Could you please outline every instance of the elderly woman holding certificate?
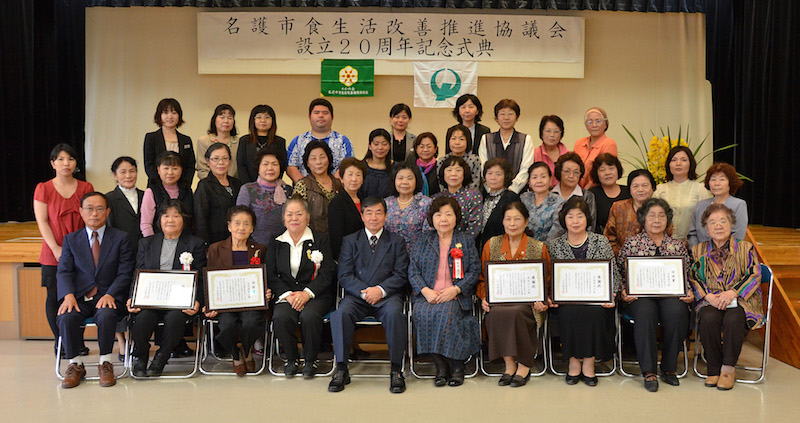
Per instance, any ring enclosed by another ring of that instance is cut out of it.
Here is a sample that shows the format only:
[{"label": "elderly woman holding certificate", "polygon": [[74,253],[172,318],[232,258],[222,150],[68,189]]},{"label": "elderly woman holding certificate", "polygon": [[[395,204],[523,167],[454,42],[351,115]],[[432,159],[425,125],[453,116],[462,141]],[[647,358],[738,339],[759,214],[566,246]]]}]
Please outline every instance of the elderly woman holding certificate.
[{"label": "elderly woman holding certificate", "polygon": [[295,333],[299,325],[302,332],[304,360],[302,372],[305,379],[312,379],[316,373],[316,359],[322,339],[324,316],[333,309],[335,290],[334,279],[335,265],[329,241],[326,235],[308,228],[311,217],[308,203],[302,198],[292,197],[283,205],[283,220],[286,231],[271,241],[268,247],[266,257],[268,285],[276,299],[273,309],[273,326],[275,334],[286,353],[287,359],[284,371],[286,377],[294,377],[298,370],[298,361],[299,355]]},{"label": "elderly woman holding certificate", "polygon": [[477,318],[472,315],[473,300],[472,296],[480,273],[480,263],[473,238],[455,230],[461,222],[461,209],[456,199],[447,196],[436,198],[431,204],[428,214],[429,224],[436,230],[427,233],[417,241],[410,254],[409,281],[412,287],[413,323],[417,341],[416,349],[419,354],[430,354],[436,366],[435,386],[460,386],[464,380],[465,361],[480,349],[480,332]]},{"label": "elderly woman holding certificate", "polygon": [[[569,369],[565,379],[568,385],[577,384],[582,377],[588,386],[596,386],[598,382],[595,372],[595,360],[607,361],[613,358],[615,329],[614,314],[614,303],[612,298],[612,302],[600,305],[574,304],[551,305],[557,308],[558,325],[564,358],[569,358]],[[603,236],[590,231],[589,224],[590,208],[582,197],[572,197],[564,205],[559,215],[559,222],[568,231],[559,237],[547,241],[546,245],[552,260],[609,260],[612,270],[613,292],[618,291],[620,280],[613,252],[607,239]]]},{"label": "elderly woman holding certificate", "polygon": [[[219,329],[215,339],[233,356],[233,371],[240,377],[255,371],[255,364],[252,353],[252,348],[255,342],[259,337],[264,335],[265,327],[265,314],[263,310],[255,310],[219,313],[215,310],[208,311],[203,307],[204,314],[208,318],[217,320]],[[208,250],[208,267],[218,269],[230,268],[234,266],[260,265],[266,253],[266,246],[252,241],[250,237],[255,227],[256,217],[255,213],[248,206],[234,206],[227,211],[227,226],[231,236],[225,240],[212,244]],[[271,297],[271,291],[267,289],[265,297],[267,302]],[[241,322],[241,329],[237,331],[237,322]],[[241,342],[241,350],[237,346],[237,342]]]},{"label": "elderly woman holding certificate", "polygon": [[[654,392],[658,390],[657,366],[658,356],[657,330],[660,323],[663,329],[663,345],[661,365],[662,380],[669,385],[678,386],[679,382],[676,371],[678,355],[681,343],[685,339],[688,326],[689,311],[687,304],[692,302],[694,296],[651,298],[640,298],[628,295],[627,289],[622,288],[621,297],[625,304],[625,310],[634,320],[634,338],[638,361],[644,377],[644,386],[647,391]],[[675,256],[682,257],[684,272],[688,271],[691,259],[684,243],[669,236],[666,231],[672,221],[673,211],[667,202],[661,199],[652,198],[643,202],[636,212],[638,222],[643,231],[627,238],[618,255],[618,265],[623,274],[628,271],[626,263],[628,257],[640,257]]]},{"label": "elderly woman holding certificate", "polygon": [[[132,308],[131,299],[128,300],[128,311],[135,315],[131,328],[131,336],[134,344],[132,370],[133,375],[139,377],[157,377],[161,375],[171,353],[182,340],[185,323],[198,313],[203,302],[203,291],[199,282],[196,286],[194,307],[190,309],[178,310]],[[177,199],[169,199],[161,205],[157,221],[162,231],[140,240],[137,255],[137,269],[156,270],[202,270],[206,265],[206,243],[201,239],[184,232],[184,226],[189,218],[182,202]],[[150,345],[149,341],[160,321],[165,322],[159,350],[155,354],[149,368],[147,364]]]},{"label": "elderly woman holding certificate", "polygon": [[753,245],[746,241],[738,241],[731,233],[736,224],[735,213],[723,204],[711,204],[703,213],[701,223],[711,237],[710,241],[700,243],[691,248],[695,261],[690,268],[689,279],[697,301],[698,331],[708,365],[708,376],[704,385],[722,390],[732,389],[735,379],[735,366],[748,331],[759,328],[764,322],[762,298],[760,265]]},{"label": "elderly woman holding certificate", "polygon": [[[538,324],[534,311],[542,314],[548,307],[541,302],[536,302],[533,307],[527,304],[489,304],[486,297],[486,276],[484,272],[475,293],[481,298],[482,307],[486,315],[485,319],[488,338],[489,359],[493,361],[502,358],[505,365],[505,370],[497,385],[516,387],[524,386],[530,378],[530,372],[538,346]],[[526,235],[525,231],[528,224],[529,213],[525,205],[518,201],[506,204],[503,208],[503,225],[505,234],[493,237],[484,245],[481,257],[485,270],[485,264],[490,261],[507,261],[545,259],[547,263],[545,268],[549,268],[549,255],[543,243]]]}]

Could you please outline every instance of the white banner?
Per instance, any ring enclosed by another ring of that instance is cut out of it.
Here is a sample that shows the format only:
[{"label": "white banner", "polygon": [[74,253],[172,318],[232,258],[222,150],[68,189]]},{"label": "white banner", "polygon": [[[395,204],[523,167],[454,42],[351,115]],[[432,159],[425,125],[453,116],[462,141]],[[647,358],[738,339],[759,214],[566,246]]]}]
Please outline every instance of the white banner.
[{"label": "white banner", "polygon": [[198,14],[198,60],[241,59],[324,59],[440,60],[455,61],[579,63],[583,61],[583,17],[525,15],[467,14],[405,13],[352,13],[341,11],[320,12],[202,12]]},{"label": "white banner", "polygon": [[478,62],[415,61],[414,66],[414,106],[429,108],[453,108],[457,99],[461,94],[477,94],[478,72]]}]

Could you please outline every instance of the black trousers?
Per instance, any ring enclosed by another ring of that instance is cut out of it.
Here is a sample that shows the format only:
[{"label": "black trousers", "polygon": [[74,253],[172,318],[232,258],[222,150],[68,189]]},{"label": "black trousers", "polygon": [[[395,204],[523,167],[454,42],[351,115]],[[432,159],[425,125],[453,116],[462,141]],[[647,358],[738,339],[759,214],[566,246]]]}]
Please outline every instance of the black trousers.
[{"label": "black trousers", "polygon": [[368,316],[373,316],[381,322],[385,330],[391,363],[401,365],[407,342],[407,318],[403,311],[403,300],[402,295],[395,295],[384,299],[373,307],[361,299],[347,295],[340,303],[338,309],[331,314],[331,329],[336,360],[340,363],[348,361],[356,323]]},{"label": "black trousers", "polygon": [[705,306],[700,309],[698,330],[708,366],[708,376],[719,376],[722,365],[735,366],[749,329],[744,310],[741,306],[723,310],[719,310],[711,306]]},{"label": "black trousers", "polygon": [[626,309],[634,320],[634,338],[638,360],[643,374],[648,373],[657,373],[658,352],[657,333],[659,322],[663,329],[663,346],[661,368],[662,372],[676,372],[678,355],[683,341],[687,334],[689,312],[687,304],[676,298],[640,298],[628,304]]},{"label": "black trousers", "polygon": [[316,298],[308,301],[301,312],[295,310],[286,302],[275,304],[273,315],[273,326],[276,337],[284,348],[289,361],[297,360],[299,355],[295,333],[298,324],[300,324],[303,341],[304,360],[309,361],[316,361],[323,335],[323,318],[333,307],[333,298]]},{"label": "black trousers", "polygon": [[[248,353],[258,338],[264,335],[266,320],[264,311],[260,310],[221,313],[216,317],[218,330],[216,337],[217,341],[229,352],[232,354],[235,359],[239,359],[239,351],[235,344],[241,340],[243,350]],[[241,321],[241,327],[239,330],[237,322]]]},{"label": "black trousers", "polygon": [[71,359],[78,356],[83,345],[83,332],[81,327],[86,319],[93,318],[97,327],[100,355],[112,353],[115,339],[115,332],[118,321],[122,316],[124,308],[121,304],[117,304],[117,309],[109,308],[96,309],[96,304],[101,296],[97,295],[90,301],[78,300],[79,311],[75,309],[67,313],[57,316],[57,323],[66,353],[66,358]]},{"label": "black trousers", "polygon": [[43,265],[41,267],[42,286],[46,288],[47,294],[45,304],[45,312],[47,320],[56,341],[56,343],[60,332],[57,322],[57,314],[59,306],[59,302],[57,292],[57,281],[56,277],[57,273],[57,266]]},{"label": "black trousers", "polygon": [[160,342],[158,351],[168,356],[175,348],[183,338],[185,326],[186,322],[193,318],[179,310],[160,310],[146,309],[132,315],[134,319],[131,328],[131,337],[134,344],[133,352],[133,356],[146,359],[149,355],[150,343],[149,341],[157,327],[159,322],[164,321],[163,333]]}]

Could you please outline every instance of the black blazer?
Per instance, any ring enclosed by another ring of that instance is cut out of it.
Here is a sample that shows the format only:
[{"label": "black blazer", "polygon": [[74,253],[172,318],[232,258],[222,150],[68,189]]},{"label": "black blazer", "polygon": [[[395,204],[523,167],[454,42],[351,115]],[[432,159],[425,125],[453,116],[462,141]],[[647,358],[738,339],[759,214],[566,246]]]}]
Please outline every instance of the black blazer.
[{"label": "black blazer", "polygon": [[57,280],[58,300],[63,299],[65,295],[72,293],[78,300],[89,292],[93,286],[97,286],[99,296],[107,294],[113,296],[118,308],[122,307],[127,300],[133,271],[134,259],[131,244],[127,234],[120,230],[106,226],[101,244],[98,265],[95,267],[91,249],[89,245],[89,237],[84,227],[65,236],[62,245],[62,254],[58,263],[57,274]]},{"label": "black blazer", "polygon": [[[166,145],[162,129],[153,132],[147,133],[144,140],[144,158],[145,170],[148,177],[148,187],[154,181],[159,180],[157,169],[157,157],[166,150]],[[195,172],[195,154],[191,138],[179,132],[177,132],[179,153],[183,161],[183,169],[181,179],[185,186],[191,186]]]},{"label": "black blazer", "polygon": [[[190,252],[193,257],[193,261],[191,265],[191,270],[199,271],[195,298],[201,305],[204,304],[204,292],[202,280],[202,269],[206,267],[207,263],[207,255],[206,257],[207,246],[205,242],[199,238],[185,232],[179,237],[173,262],[172,270],[182,270],[182,266],[180,262],[180,255],[184,252]],[[163,233],[155,233],[157,234],[141,239],[139,243],[136,261],[136,269],[160,270],[160,258],[164,237]]]},{"label": "black blazer", "polygon": [[141,214],[141,208],[144,191],[136,188],[138,203],[137,211],[133,209],[121,189],[117,186],[114,190],[106,194],[110,209],[110,213],[107,220],[107,225],[123,231],[129,235],[134,252],[135,257],[139,241],[142,237],[140,226]]},{"label": "black blazer", "polygon": [[228,176],[229,185],[232,190],[231,195],[212,173],[208,176],[199,182],[193,197],[193,213],[192,218],[197,235],[209,244],[215,243],[226,239],[230,234],[227,228],[227,210],[236,205],[236,200],[242,185],[238,178]]},{"label": "black blazer", "polygon": [[[236,164],[238,168],[238,177],[243,184],[256,181],[258,174],[258,166],[255,162],[258,151],[256,144],[249,142],[249,133],[240,138],[239,147],[237,151]],[[274,144],[283,154],[284,163],[287,159],[286,146],[286,139],[276,135]]]},{"label": "black blazer", "polygon": [[[515,201],[520,201],[519,195],[507,189],[501,196],[498,203],[492,211],[483,230],[478,238],[478,251],[483,251],[484,244],[490,240],[493,236],[502,235],[505,233],[503,222],[504,215],[503,208],[508,204]],[[483,216],[482,211],[480,216]]]},{"label": "black blazer", "polygon": [[344,237],[357,231],[364,228],[364,225],[357,207],[347,192],[343,190],[331,200],[328,206],[328,231],[334,259],[338,260],[341,251],[342,243]]},{"label": "black blazer", "polygon": [[361,302],[361,290],[378,285],[386,292],[387,298],[394,295],[404,295],[407,291],[409,258],[403,237],[384,229],[373,254],[364,229],[344,237],[338,268],[338,282],[347,294],[353,296]]},{"label": "black blazer", "polygon": [[[479,146],[481,138],[486,134],[491,133],[490,128],[486,126],[479,123],[476,123],[474,136],[471,142],[470,147],[468,147],[468,152],[470,149],[473,154],[478,155]],[[447,139],[445,139],[445,154],[449,154],[450,152],[449,144]],[[448,129],[448,133],[452,129],[455,125]]]},{"label": "black blazer", "polygon": [[[290,245],[275,239],[271,240],[267,248],[266,259],[268,286],[272,291],[275,300],[285,293],[291,291],[301,291],[307,288],[313,292],[316,298],[334,298],[335,292],[333,278],[335,271],[335,266],[327,235],[312,230],[314,241],[305,241],[303,246],[304,254],[302,254],[299,269],[296,278],[292,276],[290,268]],[[315,264],[309,259],[310,251],[319,250],[323,255],[323,260],[315,278],[312,280]]]}]

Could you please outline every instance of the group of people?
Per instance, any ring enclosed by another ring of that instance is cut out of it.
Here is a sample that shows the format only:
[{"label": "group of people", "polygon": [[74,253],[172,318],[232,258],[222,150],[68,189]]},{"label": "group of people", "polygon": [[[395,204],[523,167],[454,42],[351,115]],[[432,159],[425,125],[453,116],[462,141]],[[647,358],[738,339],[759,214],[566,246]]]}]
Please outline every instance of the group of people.
[{"label": "group of people", "polygon": [[[275,110],[263,104],[251,109],[248,134],[236,140],[235,111],[227,103],[216,107],[206,136],[194,143],[176,129],[184,122],[179,102],[166,98],[159,103],[153,120],[161,129],[145,135],[144,154],[147,190],[137,189],[137,161],[124,155],[110,166],[118,186],[106,195],[95,191],[90,183],[75,179],[76,151],[63,143],[50,152],[55,178],[36,186],[34,212],[44,240],[41,253],[42,283],[48,290],[46,313],[55,337],[62,336],[69,365],[63,387],[77,386],[85,374],[80,325],[89,316],[98,324],[101,386],[114,385],[112,358],[114,336],[121,340],[129,314],[132,340],[132,373],[138,377],[159,377],[170,356],[181,353],[185,326],[199,315],[219,320],[216,340],[233,358],[233,370],[241,376],[254,370],[254,355],[268,317],[286,356],[285,376],[313,377],[329,311],[336,367],[328,390],[341,392],[350,381],[348,364],[355,324],[366,316],[376,316],[386,330],[391,365],[390,390],[398,394],[406,389],[401,367],[407,347],[431,358],[436,367],[435,386],[463,384],[465,363],[484,343],[476,307],[483,313],[489,359],[506,365],[498,385],[517,387],[527,384],[546,312],[556,317],[563,356],[568,365],[566,384],[596,385],[595,362],[612,359],[614,348],[614,310],[618,305],[633,317],[636,350],[647,391],[658,390],[657,326],[664,328],[660,380],[677,386],[677,354],[689,328],[690,305],[695,305],[699,319],[698,331],[708,363],[707,385],[729,390],[734,384],[734,367],[748,330],[762,325],[760,270],[754,247],[746,240],[747,206],[732,194],[743,184],[730,164],[713,163],[703,184],[697,181],[696,162],[688,147],[674,146],[667,158],[667,183],[658,185],[646,169],[629,172],[626,187],[616,184],[623,174],[615,141],[607,136],[608,118],[603,108],[589,108],[584,117],[589,136],[578,139],[570,152],[563,143],[564,123],[557,115],[543,116],[538,130],[542,144],[535,148],[531,137],[514,129],[521,110],[515,100],[503,99],[493,108],[498,132],[479,124],[483,111],[479,98],[468,93],[457,100],[453,113],[458,123],[447,130],[445,154],[440,158],[437,138],[429,131],[416,136],[408,131],[412,110],[403,103],[390,108],[391,130],[372,130],[364,159],[355,159],[349,138],[332,130],[333,106],[325,99],[312,100],[308,112],[311,130],[287,142],[278,135]],[[179,270],[227,267],[265,263],[270,316],[261,311],[222,313],[207,309],[200,288],[193,308],[182,310],[137,309],[129,302],[133,269]],[[531,305],[499,305],[488,302],[482,262],[531,259],[554,260],[609,260],[616,299],[604,305],[556,304],[549,300]],[[683,256],[688,284],[681,298],[635,298],[625,288],[626,258],[641,256]],[[410,305],[416,345],[407,345],[406,300]],[[150,340],[160,321],[165,327],[155,335],[159,348],[149,361]],[[190,187],[196,172],[200,179],[193,193]],[[296,332],[302,333],[302,362]],[[334,311],[339,286],[343,296]]]}]

